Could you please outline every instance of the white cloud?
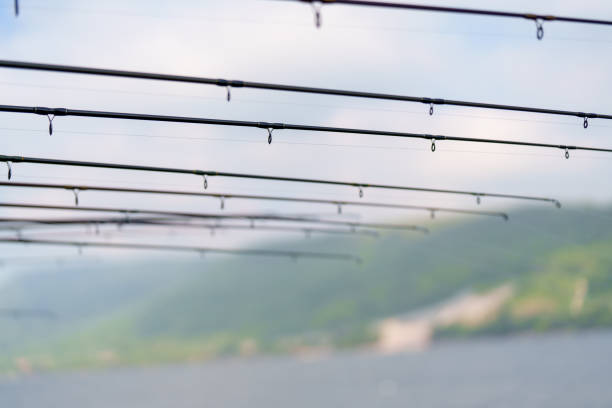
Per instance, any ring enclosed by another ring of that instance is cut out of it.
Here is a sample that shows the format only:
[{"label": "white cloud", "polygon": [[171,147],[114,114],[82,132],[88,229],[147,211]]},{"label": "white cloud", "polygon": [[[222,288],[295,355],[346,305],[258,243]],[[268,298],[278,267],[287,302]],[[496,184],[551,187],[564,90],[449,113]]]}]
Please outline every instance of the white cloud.
[{"label": "white cloud", "polygon": [[[3,34],[0,52],[1,58],[217,77],[386,92],[435,97],[609,112],[612,30],[545,22],[545,39],[538,42],[530,22],[324,6],[322,30],[314,29],[311,10],[305,5],[261,1],[193,2],[189,6],[158,2],[87,4],[71,1],[49,4],[22,1],[22,14],[16,21],[6,8],[0,18]],[[45,118],[25,115],[0,114],[3,142],[2,153],[295,176],[553,196],[575,201],[610,200],[609,178],[612,162],[603,154],[572,152],[571,160],[564,160],[562,151],[439,142],[437,151],[431,154],[428,141],[282,131],[275,132],[275,142],[268,147],[264,130],[58,117],[54,136],[45,135]],[[0,84],[3,104],[43,105],[93,109],[370,128],[454,135],[604,146],[612,146],[609,124],[596,119],[583,131],[580,119],[441,107],[429,118],[425,105],[234,89],[232,103],[225,102],[225,90],[215,87],[8,70],[1,69]],[[201,189],[201,179],[192,177],[16,165],[16,180],[154,186]],[[356,197],[354,189],[214,178],[210,190],[348,198]],[[609,1],[574,2],[495,2],[495,8],[596,16],[612,15]],[[193,210],[216,210],[217,201],[123,196],[87,193],[82,200],[102,205],[178,207]],[[369,190],[366,198],[446,205],[475,206],[471,198]],[[70,194],[2,189],[2,201],[70,201]],[[232,208],[252,211],[285,209],[284,204],[231,202]],[[360,211],[364,219],[397,218],[404,212]],[[239,245],[254,239],[234,232],[226,243]],[[467,1],[467,7],[493,7],[486,1]],[[313,211],[312,206],[292,206],[292,211]],[[491,199],[491,206],[516,205]]]}]

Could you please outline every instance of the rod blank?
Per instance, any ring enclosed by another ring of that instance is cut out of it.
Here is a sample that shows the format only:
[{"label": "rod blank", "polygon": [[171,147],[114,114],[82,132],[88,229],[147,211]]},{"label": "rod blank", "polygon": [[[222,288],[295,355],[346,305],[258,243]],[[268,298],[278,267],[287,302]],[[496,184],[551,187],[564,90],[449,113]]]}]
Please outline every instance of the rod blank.
[{"label": "rod blank", "polygon": [[68,241],[16,238],[0,238],[0,243],[34,244],[39,245],[62,246],[67,246],[79,248],[90,247],[120,249],[170,251],[226,254],[235,255],[274,257],[283,257],[292,259],[305,258],[321,259],[362,262],[361,258],[357,256],[349,254],[299,251],[252,249],[246,250],[191,246],[160,245],[150,244],[118,243],[75,241]]},{"label": "rod blank", "polygon": [[[376,238],[380,236],[376,230],[357,228],[351,225],[351,229],[332,228],[319,228],[310,226],[300,227],[260,225],[254,225],[204,224],[198,223],[174,221],[173,219],[157,218],[139,218],[135,219],[115,218],[61,219],[52,219],[6,218],[4,217],[0,219],[0,230],[14,230],[21,231],[42,226],[48,227],[59,226],[90,225],[115,225],[122,226],[126,224],[139,226],[191,228],[197,229],[220,230],[238,230],[261,231],[290,232],[300,232],[308,235],[312,233],[344,235],[362,235]],[[2,224],[9,224],[8,227]]]},{"label": "rod blank", "polygon": [[38,188],[58,189],[83,192],[84,191],[94,191],[167,195],[208,197],[230,199],[238,199],[261,200],[293,202],[319,204],[328,204],[336,206],[357,206],[383,208],[417,210],[422,210],[430,212],[446,212],[473,215],[489,216],[500,217],[505,220],[508,220],[508,214],[503,212],[460,209],[441,207],[369,202],[357,201],[335,200],[272,196],[222,193],[213,193],[193,192],[172,190],[142,189],[80,185],[6,182],[0,182],[0,186],[11,187]]},{"label": "rod blank", "polygon": [[583,18],[554,16],[549,14],[542,14],[526,13],[464,8],[452,7],[434,6],[406,3],[354,0],[290,0],[310,3],[319,2],[325,4],[340,4],[362,6],[368,6],[417,10],[425,11],[453,13],[483,15],[502,17],[520,18],[533,20],[560,21],[577,23],[608,25],[612,25],[612,21],[606,20]]},{"label": "rod blank", "polygon": [[[152,215],[166,217],[177,218],[221,219],[233,219],[277,221],[303,223],[311,223],[325,225],[347,226],[353,228],[359,227],[381,229],[408,230],[429,233],[428,229],[424,227],[408,224],[366,223],[360,222],[346,221],[326,220],[309,217],[302,217],[262,214],[216,214],[154,210],[98,207],[81,207],[35,204],[23,203],[7,203],[1,202],[0,207],[9,208],[21,208],[34,209],[91,212],[120,213],[126,215],[124,219],[116,219],[111,221],[127,224],[131,222],[130,216],[137,215]],[[37,222],[51,224],[74,223],[83,223],[83,220],[36,220]],[[7,218],[0,218],[0,222],[14,221],[19,219]],[[24,223],[29,221],[27,219],[23,219]],[[134,222],[138,222],[137,218]]]},{"label": "rod blank", "polygon": [[213,230],[219,229],[224,230],[238,230],[286,232],[301,232],[308,235],[312,233],[329,234],[348,235],[357,234],[376,238],[380,236],[378,232],[373,230],[353,228],[349,230],[343,229],[317,228],[313,227],[294,227],[280,226],[258,225],[250,225],[204,224],[200,224],[181,222],[146,221],[139,223],[143,225],[158,226],[176,227],[185,228],[201,228]]},{"label": "rod blank", "polygon": [[478,9],[452,7],[434,6],[416,4],[389,2],[352,0],[290,0],[312,4],[315,9],[316,25],[320,27],[320,8],[317,4],[334,4],[399,9],[460,14],[526,19],[536,22],[538,40],[543,39],[543,32],[542,21],[559,21],[573,23],[577,23],[601,25],[612,25],[612,21],[606,20],[587,18],[557,16],[546,14],[525,13]]},{"label": "rod blank", "polygon": [[580,111],[576,111],[501,104],[428,97],[422,97],[394,94],[358,91],[291,85],[235,80],[218,79],[201,77],[165,74],[74,66],[6,60],[0,60],[0,67],[35,70],[52,72],[81,74],[127,78],[214,85],[226,88],[245,88],[313,94],[351,97],[419,103],[430,105],[448,105],[453,106],[543,114],[578,117],[584,119],[612,119],[612,115]]},{"label": "rod blank", "polygon": [[28,318],[32,318],[53,319],[58,318],[56,314],[49,310],[43,309],[36,309],[14,308],[0,308],[0,317],[6,317],[15,319]]},{"label": "rod blank", "polygon": [[98,162],[77,161],[57,159],[40,158],[34,157],[0,155],[0,162],[26,163],[83,167],[155,172],[174,174],[187,174],[212,177],[213,176],[274,181],[346,186],[358,188],[376,188],[380,189],[452,194],[479,197],[491,197],[524,200],[547,202],[553,203],[560,209],[561,201],[551,198],[521,195],[454,190],[379,184],[374,184],[328,180],[287,177],[211,171],[207,170],[173,168]]},{"label": "rod blank", "polygon": [[[561,149],[565,151],[574,150],[595,151],[612,153],[612,149],[569,145],[526,142],[511,140],[492,139],[450,136],[403,132],[350,128],[291,124],[282,123],[260,122],[191,117],[161,115],[130,113],[82,110],[63,108],[33,107],[8,105],[0,105],[0,111],[16,113],[27,113],[47,116],[49,120],[49,133],[52,134],[52,120],[58,116],[69,116],[114,119],[199,124],[226,126],[255,128],[266,129],[268,133],[268,143],[272,142],[272,130],[281,129],[302,131],[325,132],[378,136],[421,139],[433,142],[446,140],[448,141],[478,143],[509,145]],[[436,150],[432,146],[432,151]]]}]

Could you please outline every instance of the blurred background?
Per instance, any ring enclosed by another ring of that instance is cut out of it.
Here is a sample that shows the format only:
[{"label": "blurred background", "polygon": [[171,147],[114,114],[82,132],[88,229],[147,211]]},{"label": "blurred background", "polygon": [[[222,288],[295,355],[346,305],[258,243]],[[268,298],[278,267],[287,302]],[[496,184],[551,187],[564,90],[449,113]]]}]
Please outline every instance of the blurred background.
[{"label": "blurred background", "polygon": [[[231,406],[407,406],[608,406],[612,400],[609,377],[612,312],[612,156],[606,153],[571,151],[567,161],[562,150],[440,141],[431,153],[430,141],[277,129],[270,145],[266,129],[57,116],[52,137],[45,116],[0,113],[1,154],[208,170],[550,197],[561,200],[563,206],[484,197],[478,206],[474,197],[365,188],[363,201],[507,212],[509,219],[413,210],[348,206],[324,204],[226,199],[221,210],[219,198],[80,191],[78,205],[223,214],[249,213],[303,216],[353,223],[418,224],[431,232],[341,229],[342,234],[304,232],[301,223],[258,221],[256,227],[282,227],[296,230],[246,229],[247,221],[221,221],[205,229],[132,225],[64,226],[29,229],[2,227],[0,237],[207,247],[344,253],[362,257],[362,264],[332,260],[263,257],[0,243],[0,404],[8,406]],[[544,39],[537,41],[534,21],[332,5],[322,6],[322,27],[316,29],[311,5],[298,2],[263,0],[201,1],[19,1],[20,14],[14,17],[14,1],[0,1],[0,59],[312,86],[611,114],[612,29],[605,26],[544,22]],[[609,120],[591,119],[586,130],[579,118],[436,105],[431,117],[425,104],[233,88],[228,103],[224,87],[20,70],[0,68],[1,104],[126,112],[345,127],[612,148]],[[202,177],[13,163],[11,182],[94,185],[203,192]],[[210,177],[207,192],[269,195],[359,201],[357,188]],[[430,4],[612,19],[612,8],[608,1],[519,1],[439,0]],[[0,186],[1,202],[74,206],[72,191]],[[1,218],[70,218],[75,212],[0,207]],[[106,213],[82,213],[80,217],[108,217]]]}]

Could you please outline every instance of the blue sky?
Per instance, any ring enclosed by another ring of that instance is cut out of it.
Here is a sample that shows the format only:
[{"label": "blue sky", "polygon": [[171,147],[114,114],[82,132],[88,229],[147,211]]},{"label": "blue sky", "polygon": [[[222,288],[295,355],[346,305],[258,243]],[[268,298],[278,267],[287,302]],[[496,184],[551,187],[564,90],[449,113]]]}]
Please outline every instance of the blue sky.
[{"label": "blue sky", "polygon": [[[560,23],[545,23],[545,39],[537,42],[532,21],[336,6],[323,6],[323,27],[317,31],[309,5],[287,2],[258,0],[153,2],[147,1],[21,1],[21,16],[12,16],[12,0],[0,2],[0,58],[9,59],[351,89],[607,113],[611,113],[612,28]],[[563,151],[442,142],[433,154],[427,141],[285,131],[275,132],[273,145],[266,144],[266,130],[76,118],[56,118],[54,136],[48,136],[45,117],[0,113],[3,154],[179,167],[483,191],[550,196],[568,203],[607,203],[611,198],[612,155],[572,151],[570,160],[563,159]],[[1,104],[60,107],[351,127],[612,147],[611,123],[594,119],[585,131],[580,119],[439,106],[430,118],[426,105],[235,89],[229,104],[222,88],[0,69]],[[14,164],[14,181],[110,185],[201,190],[201,178]],[[612,19],[612,5],[605,1],[464,1],[460,6]],[[355,189],[224,179],[211,179],[209,191],[357,199]],[[86,192],[81,195],[81,204],[218,212],[219,202],[211,199],[141,197]],[[146,239],[234,247],[257,244],[265,235],[234,232],[213,237],[190,234],[150,236],[113,234],[108,240]],[[365,200],[476,208],[473,198],[370,190],[365,190]],[[334,214],[334,207],[229,200],[225,211],[263,211]],[[2,200],[70,204],[73,198],[70,192],[1,189]],[[346,216],[367,221],[410,219],[427,224],[424,214],[401,211],[346,209]],[[0,254],[73,254],[72,250],[19,248],[3,245]],[[521,203],[492,199],[483,201],[482,208],[511,208]],[[4,216],[38,216],[31,211],[1,210]],[[430,4],[459,5],[453,1],[437,1]]]}]

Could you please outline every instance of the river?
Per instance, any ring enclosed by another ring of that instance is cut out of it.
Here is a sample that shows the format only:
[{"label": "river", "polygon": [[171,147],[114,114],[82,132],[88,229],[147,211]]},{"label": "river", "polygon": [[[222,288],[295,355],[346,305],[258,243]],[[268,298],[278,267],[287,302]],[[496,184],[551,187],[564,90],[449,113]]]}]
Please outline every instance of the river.
[{"label": "river", "polygon": [[120,368],[99,371],[43,374],[10,379],[0,379],[0,407],[23,408],[59,407],[105,408],[261,407],[562,407],[612,407],[612,331],[598,331],[585,333],[538,335],[438,343],[425,352],[381,355],[366,351],[337,353],[326,357],[306,359],[294,357],[260,357],[154,367]]}]

